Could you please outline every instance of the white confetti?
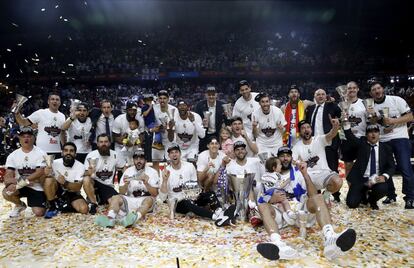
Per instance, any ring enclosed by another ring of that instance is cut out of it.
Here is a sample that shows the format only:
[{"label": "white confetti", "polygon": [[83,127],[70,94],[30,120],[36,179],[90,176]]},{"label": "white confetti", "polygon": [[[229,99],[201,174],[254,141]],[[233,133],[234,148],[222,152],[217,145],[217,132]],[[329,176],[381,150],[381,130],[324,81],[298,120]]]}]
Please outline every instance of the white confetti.
[{"label": "white confetti", "polygon": [[138,40],[139,43],[142,43],[142,40]]},{"label": "white confetti", "polygon": [[54,60],[54,57],[52,56],[49,58],[52,60]]},{"label": "white confetti", "polygon": [[6,77],[7,78],[11,75],[7,74]]},{"label": "white confetti", "polygon": [[20,73],[23,74],[23,73],[22,69],[19,69]]},{"label": "white confetti", "polygon": [[47,9],[44,8],[42,8],[41,11],[43,12]]},{"label": "white confetti", "polygon": [[59,6],[60,5],[55,5],[55,9],[57,9]]},{"label": "white confetti", "polygon": [[38,71],[37,70],[33,70],[34,73],[38,74]]},{"label": "white confetti", "polygon": [[88,5],[87,1],[84,1],[84,5],[88,6],[86,5]]},{"label": "white confetti", "polygon": [[69,65],[68,63],[68,66],[73,67],[74,65],[70,63]]},{"label": "white confetti", "polygon": [[9,52],[11,52],[11,49],[7,48],[6,50]]},{"label": "white confetti", "polygon": [[28,63],[28,60],[26,59],[23,60],[27,63]]},{"label": "white confetti", "polygon": [[65,71],[61,71],[62,74],[66,74],[66,72]]},{"label": "white confetti", "polygon": [[64,21],[67,22],[69,20],[65,18]]},{"label": "white confetti", "polygon": [[22,46],[22,43],[18,43],[17,46]]},{"label": "white confetti", "polygon": [[63,16],[60,16],[59,19],[63,19]]},{"label": "white confetti", "polygon": [[38,58],[38,54],[36,52],[35,54],[36,58]]},{"label": "white confetti", "polygon": [[19,25],[15,23],[10,23],[15,27],[19,27]]},{"label": "white confetti", "polygon": [[6,69],[6,63],[3,63],[3,68]]}]

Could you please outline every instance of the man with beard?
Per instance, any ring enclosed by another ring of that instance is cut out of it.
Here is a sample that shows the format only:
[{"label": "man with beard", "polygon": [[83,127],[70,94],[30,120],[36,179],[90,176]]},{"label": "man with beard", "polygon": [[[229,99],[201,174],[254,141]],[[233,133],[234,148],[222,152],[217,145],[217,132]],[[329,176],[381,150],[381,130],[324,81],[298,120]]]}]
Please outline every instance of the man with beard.
[{"label": "man with beard", "polygon": [[[346,229],[340,233],[335,232],[327,206],[322,197],[318,192],[307,171],[307,166],[306,162],[297,162],[298,169],[292,168],[292,151],[287,147],[281,147],[278,152],[278,156],[282,163],[282,169],[281,173],[282,177],[288,177],[293,183],[292,187],[295,197],[301,199],[305,205],[304,209],[316,215],[316,219],[323,232],[324,240],[324,256],[330,260],[337,258],[352,248],[356,240],[356,232],[352,229]],[[270,242],[261,243],[257,245],[258,252],[264,257],[270,260],[287,259],[293,259],[298,257],[297,251],[283,242],[279,233],[278,225],[275,219],[277,214],[271,205],[286,199],[286,195],[281,192],[274,192],[269,202],[259,203],[259,210],[262,217],[265,228],[270,237]],[[294,182],[305,181],[307,196],[304,196],[305,192],[303,188]]]},{"label": "man with beard", "polygon": [[91,145],[89,141],[90,132],[92,127],[91,119],[87,116],[89,115],[87,103],[82,103],[77,106],[75,113],[68,118],[63,125],[62,129],[68,131],[67,139],[69,142],[73,142],[77,147],[76,154],[76,159],[82,163],[85,161],[86,156],[91,150]]},{"label": "man with beard", "polygon": [[220,203],[214,193],[212,198],[207,199],[198,197],[201,190],[198,184],[196,171],[194,166],[190,163],[181,160],[181,153],[179,145],[172,143],[167,151],[170,159],[170,164],[163,170],[162,177],[162,183],[160,189],[159,198],[161,202],[167,199],[170,206],[170,217],[173,217],[175,212],[182,214],[186,214],[191,212],[198,216],[209,219],[212,219],[218,227],[229,225],[232,219],[234,218],[235,206],[233,205],[224,211],[221,207]]},{"label": "man with beard", "polygon": [[232,138],[233,143],[240,141],[246,144],[246,149],[248,158],[249,157],[253,157],[257,154],[258,150],[256,143],[252,141],[246,133],[243,126],[243,122],[241,117],[235,117],[231,119],[231,131],[232,135],[231,140]]},{"label": "man with beard", "polygon": [[18,217],[27,207],[25,203],[20,200],[23,197],[27,197],[28,206],[31,207],[34,214],[39,217],[44,215],[45,211],[44,204],[46,200],[42,185],[43,183],[45,162],[43,158],[47,155],[38,147],[34,146],[34,142],[35,138],[31,127],[22,127],[19,132],[19,141],[22,147],[14,151],[7,157],[6,164],[6,173],[4,177],[4,184],[5,186],[2,193],[5,200],[6,200],[16,205],[9,215],[12,218]]},{"label": "man with beard", "polygon": [[260,104],[260,108],[254,111],[252,115],[253,134],[256,139],[257,144],[259,153],[267,152],[270,155],[276,155],[278,148],[283,145],[282,135],[283,135],[286,124],[284,116],[281,110],[277,107],[270,104],[270,100],[269,96],[265,93],[260,93],[255,97],[255,101]]},{"label": "man with beard", "polygon": [[147,213],[152,211],[155,203],[154,200],[158,193],[159,183],[159,177],[157,171],[150,167],[146,166],[145,152],[140,148],[134,152],[133,159],[134,165],[126,169],[120,181],[119,188],[119,195],[116,195],[111,198],[109,204],[109,208],[107,216],[103,215],[99,215],[96,219],[96,224],[103,227],[114,227],[116,221],[119,220],[120,224],[126,227],[130,227],[138,220],[144,218]]},{"label": "man with beard", "polygon": [[235,103],[233,111],[233,117],[240,117],[243,123],[244,129],[248,137],[251,139],[253,138],[253,132],[252,134],[253,129],[252,124],[252,115],[253,111],[259,109],[260,105],[255,101],[255,97],[259,94],[257,93],[252,93],[251,88],[249,84],[246,80],[239,81],[239,92],[241,96]]},{"label": "man with beard", "polygon": [[299,139],[299,132],[298,123],[305,119],[305,112],[308,106],[312,105],[313,102],[306,100],[300,100],[300,93],[299,89],[296,85],[292,85],[289,90],[288,95],[289,100],[288,103],[282,106],[281,109],[284,114],[287,123],[285,132],[283,138],[283,144],[287,145],[290,149],[294,146]]},{"label": "man with beard", "polygon": [[128,101],[126,107],[126,113],[122,114],[115,118],[113,125],[112,132],[112,136],[114,140],[115,144],[115,151],[118,157],[127,163],[127,155],[121,151],[124,145],[128,147],[135,146],[129,141],[125,144],[123,143],[124,139],[128,137],[129,122],[136,119],[139,124],[138,128],[140,131],[140,141],[144,141],[143,133],[145,128],[144,122],[141,114],[141,110],[138,111],[138,107],[136,103],[132,101]]},{"label": "man with beard", "polygon": [[161,131],[162,135],[162,144],[164,145],[164,149],[160,150],[156,149],[157,148],[152,148],[152,161],[154,169],[159,170],[159,162],[166,159],[167,153],[167,149],[170,143],[171,143],[168,138],[168,129],[170,129],[169,125],[170,121],[173,121],[173,118],[177,112],[178,114],[177,108],[174,106],[169,104],[169,94],[167,90],[162,90],[158,92],[158,102],[153,107],[155,114],[158,127],[156,127],[149,132],[154,132]]},{"label": "man with beard", "polygon": [[84,165],[76,159],[77,146],[72,142],[68,142],[63,145],[62,158],[54,160],[52,166],[52,170],[48,167],[45,168],[45,172],[46,176],[44,184],[44,188],[48,204],[48,208],[45,214],[45,218],[52,218],[58,214],[58,203],[60,203],[59,208],[60,212],[78,212],[84,214],[88,214],[88,206],[85,200],[82,196],[80,192],[85,171]]},{"label": "man with beard", "polygon": [[179,101],[177,106],[178,110],[178,115],[175,116],[172,126],[169,131],[169,138],[172,143],[174,139],[172,135],[174,133],[172,129],[175,127],[175,137],[176,142],[180,147],[181,152],[181,156],[183,160],[190,161],[194,161],[198,158],[199,140],[201,138],[205,138],[206,132],[202,125],[202,121],[200,116],[193,112],[189,111],[187,103],[183,101]]},{"label": "man with beard", "polygon": [[[414,209],[414,173],[410,163],[411,149],[411,145],[409,139],[407,127],[407,123],[413,121],[413,116],[410,108],[405,100],[398,96],[390,96],[384,94],[384,89],[380,82],[375,81],[370,84],[370,93],[375,102],[374,108],[377,115],[378,122],[381,124],[380,141],[389,143],[393,150],[398,170],[402,173],[403,182],[402,193],[405,194],[405,209]],[[387,182],[389,187],[387,197],[383,202],[385,204],[396,202],[396,196],[394,184],[391,177]]]},{"label": "man with beard", "polygon": [[308,170],[313,183],[317,190],[321,190],[326,188],[329,193],[335,193],[339,191],[343,182],[338,173],[330,169],[327,162],[327,156],[325,153],[325,147],[330,145],[332,141],[337,135],[339,128],[339,120],[331,118],[332,129],[326,135],[312,136],[312,130],[311,126],[308,122],[304,121],[299,122],[299,128],[301,140],[296,143],[292,150],[294,159],[307,162]]},{"label": "man with beard", "polygon": [[[102,134],[97,137],[97,145],[98,149],[91,152],[87,155],[86,160],[84,164],[87,171],[84,178],[83,184],[84,190],[90,202],[91,202],[89,212],[90,214],[95,215],[98,204],[106,204],[110,202],[111,197],[118,194],[114,187],[113,181],[117,168],[121,169],[124,168],[125,162],[119,158],[116,152],[110,149],[110,138],[106,134]],[[89,165],[96,160],[96,166]]]},{"label": "man with beard", "polygon": [[48,99],[48,109],[40,109],[33,113],[27,118],[23,118],[18,110],[15,115],[17,123],[21,126],[29,126],[37,123],[38,132],[36,142],[36,146],[37,146],[44,151],[49,154],[53,154],[56,158],[61,156],[61,142],[62,126],[65,121],[65,116],[58,110],[60,106],[61,102],[60,97],[57,93],[50,93]]}]

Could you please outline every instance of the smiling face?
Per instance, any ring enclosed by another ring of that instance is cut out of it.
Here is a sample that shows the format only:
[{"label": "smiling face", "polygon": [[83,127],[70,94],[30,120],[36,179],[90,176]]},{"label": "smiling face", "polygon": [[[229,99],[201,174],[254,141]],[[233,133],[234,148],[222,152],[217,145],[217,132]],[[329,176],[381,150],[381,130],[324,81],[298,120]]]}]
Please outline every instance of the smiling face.
[{"label": "smiling face", "polygon": [[371,84],[370,93],[373,99],[378,101],[382,99],[384,96],[384,88],[378,83],[376,83],[372,85]]},{"label": "smiling face", "polygon": [[348,98],[352,99],[357,98],[357,96],[359,89],[356,83],[354,82],[349,82],[347,85],[347,92]]},{"label": "smiling face", "polygon": [[244,85],[240,87],[239,92],[242,97],[246,100],[249,100],[251,95],[251,89],[248,85]]},{"label": "smiling face", "polygon": [[259,103],[262,109],[263,113],[265,113],[266,114],[270,112],[270,101],[269,97],[263,97],[261,98]]},{"label": "smiling face", "polygon": [[215,139],[215,138],[211,140],[209,144],[208,142],[207,148],[208,148],[210,153],[218,153],[220,145],[217,139]]},{"label": "smiling face", "polygon": [[327,96],[325,90],[321,89],[317,89],[319,90],[316,90],[314,96],[316,103],[320,105],[321,104],[325,103],[327,99]]},{"label": "smiling face", "polygon": [[234,153],[236,157],[237,160],[241,161],[245,159],[247,154],[246,148],[242,146],[240,146],[234,149]]}]

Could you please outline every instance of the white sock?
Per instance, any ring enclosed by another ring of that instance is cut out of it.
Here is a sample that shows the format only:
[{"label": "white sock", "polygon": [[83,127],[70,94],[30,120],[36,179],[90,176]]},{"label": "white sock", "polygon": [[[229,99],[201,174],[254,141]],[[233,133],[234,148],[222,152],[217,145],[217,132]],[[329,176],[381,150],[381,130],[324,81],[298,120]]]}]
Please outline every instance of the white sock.
[{"label": "white sock", "polygon": [[332,234],[335,233],[332,225],[331,224],[327,224],[325,225],[324,225],[322,229],[323,231],[324,236],[327,237],[327,236]]},{"label": "white sock", "polygon": [[277,233],[272,233],[270,236],[270,240],[273,242],[277,242],[281,241],[281,236]]},{"label": "white sock", "polygon": [[116,218],[117,214],[114,210],[109,210],[108,214],[107,215],[109,218],[114,219]]}]

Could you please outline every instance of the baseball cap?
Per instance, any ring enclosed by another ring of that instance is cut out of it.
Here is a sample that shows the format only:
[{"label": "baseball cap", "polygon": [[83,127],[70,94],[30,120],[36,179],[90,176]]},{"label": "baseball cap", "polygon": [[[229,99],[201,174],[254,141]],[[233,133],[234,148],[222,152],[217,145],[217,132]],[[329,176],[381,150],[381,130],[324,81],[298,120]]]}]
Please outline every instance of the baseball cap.
[{"label": "baseball cap", "polygon": [[239,147],[243,147],[246,148],[246,143],[242,141],[236,141],[233,145],[233,150],[235,150]]},{"label": "baseball cap", "polygon": [[265,97],[269,97],[270,96],[266,93],[260,93],[255,97],[255,101],[258,102],[260,102],[261,99]]},{"label": "baseball cap", "polygon": [[169,94],[167,90],[160,90],[158,93],[158,97],[162,96],[166,96],[169,97]]},{"label": "baseball cap", "polygon": [[145,153],[143,149],[142,148],[138,148],[133,154],[133,158],[140,157],[145,157]]},{"label": "baseball cap", "polygon": [[213,86],[209,86],[206,88],[206,92],[214,92],[215,93],[216,92],[216,88]]},{"label": "baseball cap", "polygon": [[167,151],[168,153],[173,150],[176,150],[181,151],[179,145],[175,143],[173,143],[169,145]]},{"label": "baseball cap", "polygon": [[245,85],[250,86],[247,80],[243,80],[239,81],[238,85],[239,87],[239,88]]},{"label": "baseball cap", "polygon": [[34,135],[34,130],[31,128],[33,127],[27,126],[23,127],[20,127],[19,131],[17,132],[19,136],[20,135],[27,134]]},{"label": "baseball cap", "polygon": [[128,101],[126,105],[126,109],[136,109],[138,108],[136,103],[132,101]]},{"label": "baseball cap", "polygon": [[279,148],[278,151],[277,156],[279,156],[285,153],[292,155],[292,151],[289,147],[285,146],[283,146]]},{"label": "baseball cap", "polygon": [[311,125],[309,124],[311,123],[305,120],[302,120],[298,122],[298,129],[300,129],[302,125],[307,124]]}]

